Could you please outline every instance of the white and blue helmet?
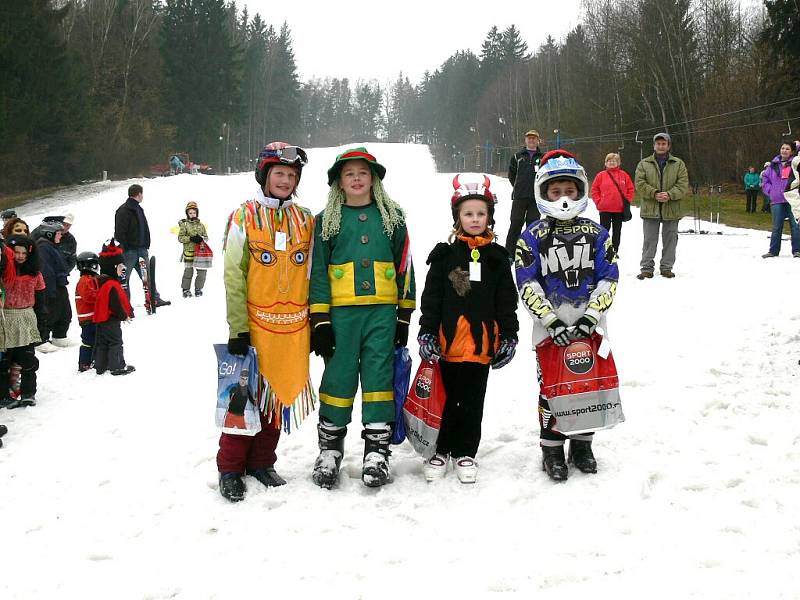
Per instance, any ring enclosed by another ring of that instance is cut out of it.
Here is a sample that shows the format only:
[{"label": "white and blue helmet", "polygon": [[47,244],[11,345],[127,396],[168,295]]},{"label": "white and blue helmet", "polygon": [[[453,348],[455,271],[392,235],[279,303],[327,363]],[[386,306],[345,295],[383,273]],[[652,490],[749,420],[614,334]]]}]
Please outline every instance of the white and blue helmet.
[{"label": "white and blue helmet", "polygon": [[[584,211],[588,204],[588,182],[585,171],[572,154],[561,149],[548,152],[542,158],[535,178],[534,191],[536,202],[542,217],[552,217],[558,220],[570,220],[576,217]],[[564,196],[554,201],[548,199],[547,192],[548,183],[558,179],[569,179],[574,181],[578,190],[578,197],[574,199]]]}]

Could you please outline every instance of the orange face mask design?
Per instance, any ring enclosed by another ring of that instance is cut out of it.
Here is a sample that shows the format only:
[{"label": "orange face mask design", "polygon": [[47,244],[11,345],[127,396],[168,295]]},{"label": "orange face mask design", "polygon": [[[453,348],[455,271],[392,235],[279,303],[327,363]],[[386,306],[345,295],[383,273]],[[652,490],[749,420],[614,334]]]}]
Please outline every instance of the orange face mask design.
[{"label": "orange face mask design", "polygon": [[309,360],[310,335],[308,302],[311,243],[313,236],[313,218],[292,205],[279,210],[272,210],[260,206],[246,217],[246,229],[250,256],[247,279],[247,306],[250,325],[251,342],[257,351],[260,372],[266,379],[274,396],[267,401],[274,404],[276,417],[280,422],[282,409],[290,406],[306,393],[309,377]]}]

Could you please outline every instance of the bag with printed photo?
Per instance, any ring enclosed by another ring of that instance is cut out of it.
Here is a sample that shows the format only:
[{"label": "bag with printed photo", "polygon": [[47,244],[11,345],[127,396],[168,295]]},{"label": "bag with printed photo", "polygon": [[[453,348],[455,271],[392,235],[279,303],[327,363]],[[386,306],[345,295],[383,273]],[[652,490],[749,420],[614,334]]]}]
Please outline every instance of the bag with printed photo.
[{"label": "bag with printed photo", "polygon": [[261,421],[258,408],[254,400],[257,396],[258,366],[255,349],[251,347],[245,356],[234,355],[228,352],[226,344],[214,344],[217,361],[218,384],[215,423],[225,433],[240,435],[253,436],[261,431]]}]

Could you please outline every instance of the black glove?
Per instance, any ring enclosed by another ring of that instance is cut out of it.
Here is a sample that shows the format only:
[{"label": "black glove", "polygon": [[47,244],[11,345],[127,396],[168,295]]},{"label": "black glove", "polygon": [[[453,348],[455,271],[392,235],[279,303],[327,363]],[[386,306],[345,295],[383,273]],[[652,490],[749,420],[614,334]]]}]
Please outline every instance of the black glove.
[{"label": "black glove", "polygon": [[492,361],[491,366],[492,369],[499,369],[506,365],[511,361],[515,354],[515,350],[518,343],[516,339],[510,338],[501,339],[500,345]]},{"label": "black glove", "polygon": [[572,339],[579,339],[590,338],[594,332],[598,323],[592,316],[584,315],[576,322],[572,334]]},{"label": "black glove", "polygon": [[193,235],[189,238],[191,242],[196,243],[200,243],[204,241],[201,235]]},{"label": "black glove", "polygon": [[566,346],[570,344],[572,340],[570,333],[564,322],[557,318],[547,327],[548,333],[556,345],[561,346]]},{"label": "black glove", "polygon": [[233,355],[244,356],[247,354],[250,343],[250,333],[240,333],[237,338],[229,338],[227,348],[229,353]]},{"label": "black glove", "polygon": [[419,351],[420,357],[424,360],[433,361],[437,361],[442,354],[442,350],[436,335],[432,333],[421,333],[417,339],[419,346]]},{"label": "black glove", "polygon": [[397,321],[394,341],[395,347],[403,347],[407,346],[408,341],[410,320],[413,309],[407,308],[399,308],[397,312]]},{"label": "black glove", "polygon": [[313,313],[311,316],[311,349],[315,354],[324,358],[330,358],[334,353],[336,347],[334,334],[329,314],[327,313]]}]

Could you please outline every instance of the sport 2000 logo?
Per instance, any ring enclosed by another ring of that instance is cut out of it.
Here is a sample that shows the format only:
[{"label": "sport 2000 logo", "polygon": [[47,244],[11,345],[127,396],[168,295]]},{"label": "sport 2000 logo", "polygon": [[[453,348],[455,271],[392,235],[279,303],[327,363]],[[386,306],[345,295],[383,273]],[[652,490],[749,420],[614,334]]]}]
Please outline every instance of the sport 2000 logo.
[{"label": "sport 2000 logo", "polygon": [[591,370],[595,363],[594,353],[591,346],[585,342],[579,341],[575,341],[565,348],[564,353],[564,363],[568,370],[575,374],[584,374]]},{"label": "sport 2000 logo", "polygon": [[415,393],[417,397],[422,400],[428,399],[430,396],[432,384],[432,376],[433,370],[429,366],[421,370],[418,374],[415,381]]},{"label": "sport 2000 logo", "polygon": [[224,377],[232,375],[236,372],[237,365],[229,363],[225,361],[221,361],[219,364],[219,376]]}]

